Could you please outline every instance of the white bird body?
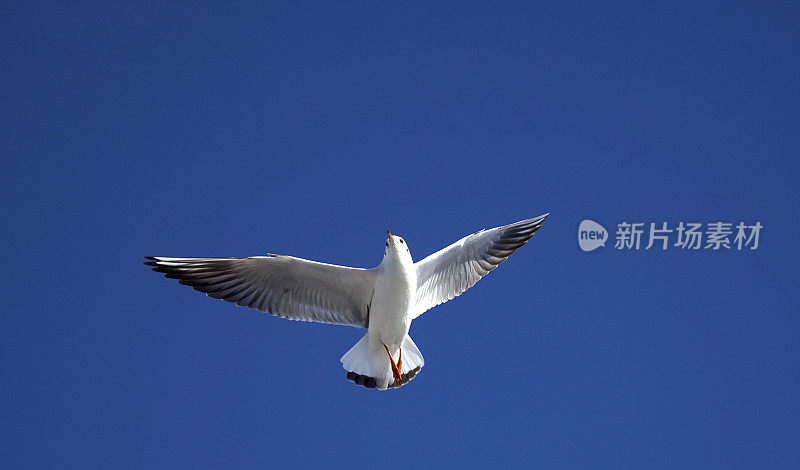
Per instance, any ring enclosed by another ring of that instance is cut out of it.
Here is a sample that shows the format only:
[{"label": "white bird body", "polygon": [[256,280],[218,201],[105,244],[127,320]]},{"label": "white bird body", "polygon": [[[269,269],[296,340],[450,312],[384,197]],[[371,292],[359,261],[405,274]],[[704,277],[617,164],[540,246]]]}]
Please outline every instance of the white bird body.
[{"label": "white bird body", "polygon": [[372,375],[376,380],[378,388],[384,389],[388,387],[393,377],[391,365],[386,359],[385,345],[395,362],[399,362],[401,346],[410,328],[416,291],[416,272],[409,250],[400,237],[390,237],[383,260],[376,270],[375,289],[369,314],[369,321],[367,334],[369,338],[369,362]]},{"label": "white bird body", "polygon": [[429,309],[460,295],[529,240],[549,214],[492,229],[478,231],[415,263],[404,239],[389,233],[383,260],[378,267],[370,269],[354,268],[321,263],[288,256],[276,255],[239,258],[190,258],[146,257],[152,269],[211,296],[288,319],[348,325],[364,328],[368,331],[341,359],[349,380],[365,387],[383,389],[400,387],[412,379],[424,365],[424,359],[408,333],[413,319]]}]

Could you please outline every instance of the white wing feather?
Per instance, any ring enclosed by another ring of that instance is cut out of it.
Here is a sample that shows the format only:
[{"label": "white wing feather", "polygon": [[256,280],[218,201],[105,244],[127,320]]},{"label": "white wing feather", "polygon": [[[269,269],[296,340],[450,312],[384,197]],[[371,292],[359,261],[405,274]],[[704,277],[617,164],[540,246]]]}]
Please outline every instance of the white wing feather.
[{"label": "white wing feather", "polygon": [[148,257],[147,265],[153,266],[153,271],[164,273],[166,277],[179,279],[179,283],[187,285],[210,296],[285,318],[296,320],[367,327],[369,309],[375,285],[375,272],[371,270],[326,264],[288,256],[271,255],[264,257],[227,258],[186,258]]},{"label": "white wing feather", "polygon": [[541,216],[521,221],[516,223],[474,233],[429,256],[415,264],[417,276],[417,290],[415,307],[412,319],[417,317],[426,311],[461,294],[505,260],[517,249],[525,244],[541,226],[549,213]]}]

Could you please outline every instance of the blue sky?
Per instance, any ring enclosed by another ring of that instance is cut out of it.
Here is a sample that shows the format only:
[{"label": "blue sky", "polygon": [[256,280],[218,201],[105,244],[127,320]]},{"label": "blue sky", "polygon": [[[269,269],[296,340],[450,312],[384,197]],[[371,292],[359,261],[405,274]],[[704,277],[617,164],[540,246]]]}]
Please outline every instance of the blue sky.
[{"label": "blue sky", "polygon": [[[800,110],[799,6],[790,2],[564,4],[387,2],[124,5],[14,2],[2,5],[2,123],[3,313],[0,317],[0,460],[8,467],[265,467],[369,464],[478,467],[492,464],[552,468],[784,468],[800,466],[799,358],[797,193]],[[417,260],[467,233],[549,212],[553,213],[533,240],[466,294],[421,316],[410,330],[427,363],[412,384],[386,394],[354,387],[337,361],[363,334],[358,329],[291,322],[213,300],[150,272],[141,263],[141,256],[242,256],[280,253],[339,264],[372,267],[381,260],[386,227],[406,238]],[[577,248],[577,225],[587,217],[614,231],[619,221],[763,223],[759,250],[621,251],[609,246],[587,254]]]}]

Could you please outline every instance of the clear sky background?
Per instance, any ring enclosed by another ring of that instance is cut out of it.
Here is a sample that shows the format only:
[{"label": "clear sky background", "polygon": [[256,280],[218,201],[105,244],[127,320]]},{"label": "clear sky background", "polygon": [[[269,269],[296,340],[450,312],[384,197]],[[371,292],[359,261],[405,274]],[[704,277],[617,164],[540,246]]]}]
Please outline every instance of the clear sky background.
[{"label": "clear sky background", "polygon": [[[680,468],[797,468],[800,464],[800,357],[798,295],[798,190],[800,138],[800,7],[797,2],[688,2],[593,4],[375,2],[208,4],[194,2],[141,5],[5,2],[0,9],[2,179],[2,314],[0,318],[0,459],[5,467],[251,467],[372,465]],[[412,384],[388,393],[358,388],[346,380],[339,359],[363,334],[354,328],[292,322],[213,300],[142,267],[141,256],[241,256],[279,253],[350,266],[375,267],[381,260],[386,227],[405,237],[416,260],[480,228],[500,225],[547,212],[553,213],[531,242],[464,295],[421,316],[410,330],[427,363]],[[717,252],[578,250],[576,227],[587,217],[614,231],[618,222],[762,222],[759,250]]]}]

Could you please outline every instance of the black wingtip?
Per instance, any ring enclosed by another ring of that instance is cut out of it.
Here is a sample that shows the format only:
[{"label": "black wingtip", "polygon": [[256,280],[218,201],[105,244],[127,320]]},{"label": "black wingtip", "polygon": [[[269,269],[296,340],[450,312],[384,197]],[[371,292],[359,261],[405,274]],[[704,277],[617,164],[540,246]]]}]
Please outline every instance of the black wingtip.
[{"label": "black wingtip", "polygon": [[546,213],[532,219],[534,225],[533,228],[533,232],[537,231],[542,226],[543,222],[547,219],[550,214],[550,212]]},{"label": "black wingtip", "polygon": [[548,212],[546,213],[541,215],[533,218],[534,221],[538,224],[540,224],[546,220],[550,214],[550,212]]},{"label": "black wingtip", "polygon": [[[346,375],[347,380],[354,382],[357,385],[372,389],[377,387],[377,383],[375,378],[363,375],[350,371],[348,371]],[[409,371],[401,376],[401,381],[395,381],[388,386],[388,389],[398,388],[410,382],[417,374],[420,370],[422,366],[419,366],[414,369]]]}]

